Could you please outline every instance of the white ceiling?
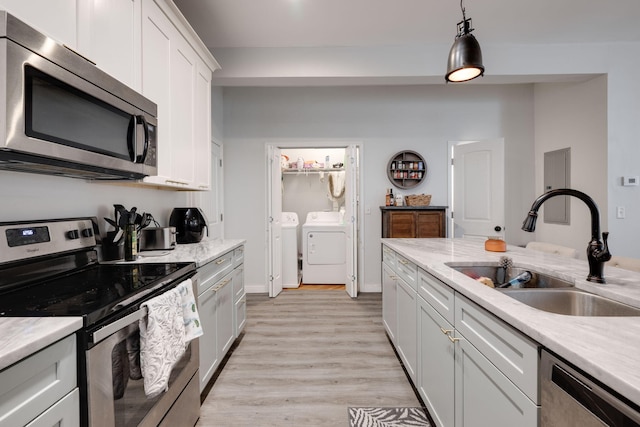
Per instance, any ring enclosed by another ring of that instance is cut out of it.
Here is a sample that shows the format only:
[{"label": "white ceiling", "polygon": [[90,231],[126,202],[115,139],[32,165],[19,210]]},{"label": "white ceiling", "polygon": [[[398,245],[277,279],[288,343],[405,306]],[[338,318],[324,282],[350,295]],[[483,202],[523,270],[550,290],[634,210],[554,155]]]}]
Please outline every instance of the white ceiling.
[{"label": "white ceiling", "polygon": [[[174,0],[177,5],[208,47],[213,51],[217,48],[263,47],[309,47],[421,45],[435,43],[452,43],[456,32],[456,23],[463,17],[457,0]],[[480,43],[541,44],[554,43],[583,43],[629,41],[640,41],[640,0],[468,0],[464,3],[468,17],[473,18],[474,34]]]}]

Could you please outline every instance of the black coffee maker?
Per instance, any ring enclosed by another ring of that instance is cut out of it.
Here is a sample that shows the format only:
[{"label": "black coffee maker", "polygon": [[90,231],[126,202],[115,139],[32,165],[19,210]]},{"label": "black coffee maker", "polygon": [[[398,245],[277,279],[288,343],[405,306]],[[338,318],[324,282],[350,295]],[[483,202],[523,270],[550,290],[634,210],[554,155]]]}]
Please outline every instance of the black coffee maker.
[{"label": "black coffee maker", "polygon": [[169,225],[175,227],[176,231],[176,243],[181,244],[196,243],[202,240],[204,233],[204,228],[207,228],[207,237],[208,235],[208,227],[206,218],[204,214],[199,208],[192,207],[190,208],[174,208],[172,211],[170,216]]}]

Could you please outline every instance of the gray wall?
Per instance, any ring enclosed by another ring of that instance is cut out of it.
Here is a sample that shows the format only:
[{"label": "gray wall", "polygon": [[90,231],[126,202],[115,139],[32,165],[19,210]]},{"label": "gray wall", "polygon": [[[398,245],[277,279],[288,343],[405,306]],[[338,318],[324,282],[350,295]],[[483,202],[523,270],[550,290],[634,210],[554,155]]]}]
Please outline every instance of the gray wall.
[{"label": "gray wall", "polygon": [[391,187],[385,172],[388,159],[400,150],[415,150],[424,156],[428,167],[428,177],[411,192],[432,194],[432,205],[447,205],[448,156],[447,147],[449,141],[504,138],[506,155],[507,237],[511,243],[522,244],[527,237],[519,229],[522,219],[534,196],[534,144],[533,85],[471,85],[463,86],[373,86],[298,88],[224,88],[225,197],[225,237],[247,239],[246,256],[246,284],[251,289],[266,289],[266,165],[265,144],[270,143],[300,141],[311,146],[316,142],[349,141],[362,143],[361,161],[363,174],[363,192],[360,203],[372,213],[364,216],[361,226],[361,238],[364,248],[364,276],[360,280],[361,290],[380,290],[380,247],[381,219],[379,207],[384,204],[385,189]]}]

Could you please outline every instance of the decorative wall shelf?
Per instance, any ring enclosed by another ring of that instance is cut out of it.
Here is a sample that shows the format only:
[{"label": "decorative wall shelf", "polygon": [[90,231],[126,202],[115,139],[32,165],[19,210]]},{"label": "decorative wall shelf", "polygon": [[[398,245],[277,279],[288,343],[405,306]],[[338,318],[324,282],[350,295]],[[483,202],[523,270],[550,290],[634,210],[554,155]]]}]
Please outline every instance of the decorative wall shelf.
[{"label": "decorative wall shelf", "polygon": [[416,152],[407,150],[396,153],[389,161],[387,167],[387,175],[391,183],[396,187],[402,189],[407,189],[412,188],[420,184],[427,174],[427,166],[423,157]]}]

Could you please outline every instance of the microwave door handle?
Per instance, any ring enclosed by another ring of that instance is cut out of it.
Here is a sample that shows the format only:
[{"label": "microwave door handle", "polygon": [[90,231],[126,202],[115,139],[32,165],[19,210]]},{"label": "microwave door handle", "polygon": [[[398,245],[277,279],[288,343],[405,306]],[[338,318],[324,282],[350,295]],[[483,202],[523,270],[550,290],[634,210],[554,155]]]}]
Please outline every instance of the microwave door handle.
[{"label": "microwave door handle", "polygon": [[144,133],[144,146],[143,150],[142,155],[138,156],[135,161],[137,163],[144,163],[148,152],[149,144],[149,126],[146,120],[143,115],[138,115],[136,121],[140,119],[140,123],[143,127]]},{"label": "microwave door handle", "polygon": [[[149,126],[143,115],[132,115],[130,121],[128,138],[127,139],[130,158],[134,163],[144,163],[146,158],[149,146]],[[144,144],[142,154],[138,156],[137,143],[137,130],[139,125],[143,126],[144,136]]]},{"label": "microwave door handle", "polygon": [[129,124],[127,139],[128,148],[129,156],[131,161],[136,162],[137,160],[137,116],[133,115],[132,114]]}]

